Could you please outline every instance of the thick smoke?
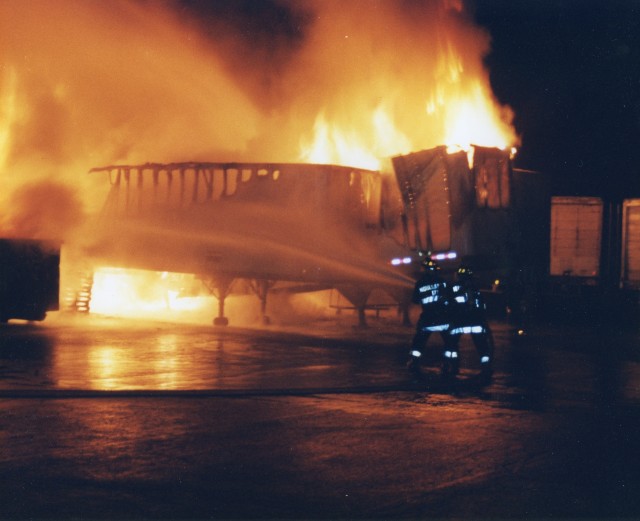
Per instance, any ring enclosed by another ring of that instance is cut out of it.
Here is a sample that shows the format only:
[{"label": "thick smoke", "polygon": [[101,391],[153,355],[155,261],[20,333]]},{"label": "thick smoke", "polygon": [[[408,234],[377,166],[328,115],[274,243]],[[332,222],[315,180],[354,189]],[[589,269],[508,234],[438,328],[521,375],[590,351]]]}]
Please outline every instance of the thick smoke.
[{"label": "thick smoke", "polygon": [[[95,212],[103,204],[105,195],[104,179],[97,180],[86,174],[91,167],[118,162],[172,161],[180,158],[201,159],[215,157],[230,159],[255,136],[259,114],[224,71],[217,57],[204,47],[197,34],[178,25],[175,16],[161,5],[129,1],[67,0],[62,2],[9,0],[0,4],[0,47],[3,53],[0,74],[0,223],[9,228],[5,233],[28,235],[41,227],[32,225],[37,219],[60,221],[59,235],[70,231],[65,220],[68,197],[59,198],[60,216],[47,205],[44,209],[36,196],[31,205],[23,199],[28,194],[38,192],[22,190],[22,186],[40,182],[48,185],[65,186],[76,193],[78,215]],[[18,223],[32,223],[25,229],[16,228]],[[15,215],[26,210],[29,216]]]}]

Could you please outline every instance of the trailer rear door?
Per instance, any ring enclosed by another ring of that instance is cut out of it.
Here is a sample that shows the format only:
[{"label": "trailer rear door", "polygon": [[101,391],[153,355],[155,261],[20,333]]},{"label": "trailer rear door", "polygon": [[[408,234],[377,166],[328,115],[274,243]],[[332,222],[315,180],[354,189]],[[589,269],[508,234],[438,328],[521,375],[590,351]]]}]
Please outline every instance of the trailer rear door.
[{"label": "trailer rear door", "polygon": [[623,202],[622,256],[622,268],[621,272],[622,280],[622,286],[632,288],[640,288],[640,199],[630,199]]},{"label": "trailer rear door", "polygon": [[551,276],[598,277],[600,273],[600,260],[603,205],[601,198],[581,197],[552,197],[551,206],[551,235],[550,272]]}]

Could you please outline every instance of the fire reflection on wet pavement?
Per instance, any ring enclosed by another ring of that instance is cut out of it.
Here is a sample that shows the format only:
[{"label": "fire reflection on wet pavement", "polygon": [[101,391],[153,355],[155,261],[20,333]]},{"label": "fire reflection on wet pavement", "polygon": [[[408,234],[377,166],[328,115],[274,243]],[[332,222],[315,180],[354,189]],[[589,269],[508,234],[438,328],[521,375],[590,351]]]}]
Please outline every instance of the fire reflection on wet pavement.
[{"label": "fire reflection on wet pavement", "polygon": [[370,330],[336,327],[314,332],[202,327],[161,323],[139,323],[91,317],[80,323],[53,320],[45,325],[10,324],[0,328],[0,470],[2,513],[10,518],[43,517],[139,518],[143,517],[328,518],[468,517],[597,516],[631,515],[640,512],[636,494],[640,481],[635,462],[640,449],[634,433],[639,426],[637,334],[615,339],[628,347],[615,354],[601,351],[606,341],[586,334],[578,350],[575,332],[545,330],[525,343],[513,343],[504,325],[496,324],[496,369],[493,381],[483,386],[474,381],[475,352],[471,343],[462,342],[463,373],[456,383],[442,382],[435,367],[425,367],[423,381],[412,381],[404,365],[411,330],[374,322]]}]

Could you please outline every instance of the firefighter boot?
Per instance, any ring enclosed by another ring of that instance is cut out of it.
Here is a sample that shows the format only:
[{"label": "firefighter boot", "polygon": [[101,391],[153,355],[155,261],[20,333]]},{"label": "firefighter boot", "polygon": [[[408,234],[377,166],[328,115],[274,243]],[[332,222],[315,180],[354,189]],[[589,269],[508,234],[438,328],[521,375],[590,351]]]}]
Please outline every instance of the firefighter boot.
[{"label": "firefighter boot", "polygon": [[457,375],[459,371],[459,362],[458,353],[455,351],[450,351],[448,350],[444,352],[442,367],[441,370],[441,374],[448,377]]},{"label": "firefighter boot", "polygon": [[455,376],[456,375],[458,375],[459,371],[459,359],[456,352],[454,355],[451,360],[451,374]]},{"label": "firefighter boot", "polygon": [[407,369],[414,377],[418,377],[421,375],[420,366],[420,360],[421,352],[414,350],[412,350],[411,355],[406,365]]},{"label": "firefighter boot", "polygon": [[484,382],[487,382],[491,380],[493,372],[492,367],[491,360],[490,356],[485,354],[486,355],[481,356],[480,365],[481,367],[480,372],[478,375],[479,379]]}]

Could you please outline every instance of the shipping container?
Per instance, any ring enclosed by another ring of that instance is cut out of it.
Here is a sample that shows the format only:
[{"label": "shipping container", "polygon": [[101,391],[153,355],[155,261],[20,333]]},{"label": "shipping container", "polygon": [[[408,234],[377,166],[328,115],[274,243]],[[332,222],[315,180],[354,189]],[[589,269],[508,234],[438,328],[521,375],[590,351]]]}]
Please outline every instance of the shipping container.
[{"label": "shipping container", "polygon": [[40,321],[44,319],[48,311],[55,311],[59,309],[60,248],[56,245],[45,241],[22,239],[0,239],[0,322],[5,322],[11,319],[22,319],[32,321]]}]

